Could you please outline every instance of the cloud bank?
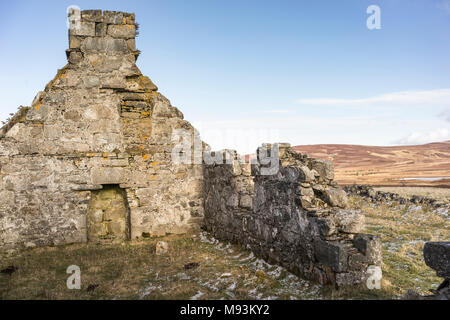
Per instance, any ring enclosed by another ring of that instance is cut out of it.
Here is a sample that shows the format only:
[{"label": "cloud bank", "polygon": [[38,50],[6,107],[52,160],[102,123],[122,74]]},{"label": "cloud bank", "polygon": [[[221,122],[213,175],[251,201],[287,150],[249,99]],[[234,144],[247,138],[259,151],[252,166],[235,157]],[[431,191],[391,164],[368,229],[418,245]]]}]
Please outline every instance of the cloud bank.
[{"label": "cloud bank", "polygon": [[450,140],[450,130],[447,128],[441,128],[432,131],[426,132],[414,132],[403,138],[397,141],[392,142],[395,144],[406,145],[411,145],[424,144],[433,142],[437,142]]},{"label": "cloud bank", "polygon": [[389,93],[366,98],[356,99],[324,98],[301,99],[297,100],[297,104],[304,105],[327,106],[359,107],[378,106],[399,106],[403,105],[407,106],[414,105],[421,105],[428,104],[450,106],[450,89],[435,89],[437,90],[415,91],[406,91]]}]

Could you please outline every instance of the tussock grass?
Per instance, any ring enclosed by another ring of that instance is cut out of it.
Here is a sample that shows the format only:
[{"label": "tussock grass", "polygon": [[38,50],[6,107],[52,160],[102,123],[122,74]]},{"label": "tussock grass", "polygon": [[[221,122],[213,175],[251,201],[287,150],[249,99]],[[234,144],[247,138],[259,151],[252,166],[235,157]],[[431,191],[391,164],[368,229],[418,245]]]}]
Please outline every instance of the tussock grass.
[{"label": "tussock grass", "polygon": [[[0,299],[319,299],[323,298],[321,287],[298,278],[280,267],[270,265],[255,257],[248,251],[234,245],[221,243],[203,233],[200,235],[172,236],[156,239],[148,239],[144,241],[105,245],[86,244],[72,245],[50,248],[33,249],[3,259],[0,264],[0,269],[13,264],[20,269],[11,275],[0,274]],[[69,265],[78,265],[81,270],[81,290],[68,290],[65,282],[69,276],[66,272]],[[161,239],[169,243],[169,253],[159,256],[155,255],[155,244]],[[186,270],[185,265],[193,262],[198,263],[198,267]],[[99,285],[92,292],[86,289],[91,285]]]},{"label": "tussock grass", "polygon": [[388,203],[375,205],[365,202],[362,198],[353,196],[351,200],[351,207],[362,209],[366,216],[366,232],[381,236],[383,247],[383,286],[385,291],[393,296],[401,296],[409,289],[413,289],[422,294],[430,294],[429,289],[434,289],[444,280],[436,276],[433,270],[426,266],[423,256],[423,246],[426,241],[440,241],[450,239],[450,220],[448,215],[426,206],[419,206],[411,204],[401,205]]}]

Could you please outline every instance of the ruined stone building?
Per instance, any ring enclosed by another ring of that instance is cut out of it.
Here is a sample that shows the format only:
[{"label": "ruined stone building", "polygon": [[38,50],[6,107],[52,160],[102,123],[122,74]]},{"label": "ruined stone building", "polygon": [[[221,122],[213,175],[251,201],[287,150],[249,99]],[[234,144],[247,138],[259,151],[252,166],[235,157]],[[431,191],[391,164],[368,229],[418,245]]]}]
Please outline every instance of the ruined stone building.
[{"label": "ruined stone building", "polygon": [[[363,234],[364,216],[358,212],[346,210],[346,194],[335,185],[332,163],[297,154],[285,144],[269,149],[279,154],[280,169],[272,175],[262,175],[261,148],[256,162],[251,167],[239,161],[240,157],[233,151],[221,151],[227,163],[175,163],[171,156],[176,143],[172,135],[177,128],[187,130],[192,137],[192,147],[199,138],[198,133],[158,90],[151,80],[142,74],[135,63],[139,55],[135,41],[137,27],[134,14],[108,11],[90,10],[79,12],[78,26],[69,29],[68,62],[36,97],[30,107],[24,107],[0,130],[0,252],[42,246],[108,240],[118,241],[176,233],[186,233],[204,227],[220,239],[232,241],[246,246],[259,256],[285,266],[295,272],[322,283],[359,284],[372,275],[369,267],[381,265],[381,246],[379,238]],[[207,145],[201,142],[201,150],[206,150]]]},{"label": "ruined stone building", "polygon": [[127,239],[145,236],[185,232],[198,225],[203,214],[202,195],[202,169],[200,165],[173,165],[170,155],[173,147],[171,134],[173,128],[193,129],[189,123],[183,120],[183,114],[166,99],[148,77],[143,75],[135,64],[139,54],[135,43],[136,27],[134,14],[96,11],[82,11],[80,26],[69,30],[68,64],[58,71],[54,79],[38,94],[30,107],[23,108],[1,132],[0,153],[1,180],[0,193],[0,246],[7,249],[19,246],[27,247],[87,241],[96,238],[114,238]]}]

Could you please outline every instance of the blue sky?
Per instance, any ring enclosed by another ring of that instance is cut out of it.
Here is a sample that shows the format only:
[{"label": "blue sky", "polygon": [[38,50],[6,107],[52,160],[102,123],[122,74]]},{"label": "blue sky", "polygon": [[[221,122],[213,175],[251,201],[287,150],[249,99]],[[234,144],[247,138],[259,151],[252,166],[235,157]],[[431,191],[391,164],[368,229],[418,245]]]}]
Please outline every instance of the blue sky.
[{"label": "blue sky", "polygon": [[[203,139],[214,148],[235,148],[242,153],[253,152],[260,143],[281,141],[293,144],[339,143],[375,145],[411,144],[450,140],[450,0],[434,0],[256,1],[252,0],[166,1],[22,1],[0,1],[0,82],[1,94],[0,119],[4,119],[20,105],[29,105],[38,91],[42,90],[66,62],[65,51],[67,47],[66,10],[69,5],[76,5],[83,9],[117,10],[135,12],[141,31],[136,43],[142,53],[137,63],[140,69],[156,83],[163,94],[170,99],[199,130]],[[367,7],[374,4],[381,8],[381,30],[370,30],[366,27]]]}]

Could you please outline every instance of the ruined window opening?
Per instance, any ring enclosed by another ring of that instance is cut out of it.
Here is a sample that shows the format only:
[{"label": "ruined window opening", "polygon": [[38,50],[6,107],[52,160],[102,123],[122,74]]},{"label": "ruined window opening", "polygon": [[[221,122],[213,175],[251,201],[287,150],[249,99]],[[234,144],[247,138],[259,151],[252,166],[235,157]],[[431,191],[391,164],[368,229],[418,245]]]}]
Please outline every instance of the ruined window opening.
[{"label": "ruined window opening", "polygon": [[88,230],[87,241],[121,241],[130,239],[130,219],[129,208],[125,189],[120,188],[120,186],[115,184],[103,185],[103,189],[92,191],[87,220]]}]

